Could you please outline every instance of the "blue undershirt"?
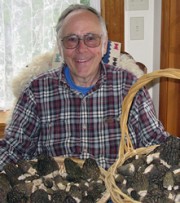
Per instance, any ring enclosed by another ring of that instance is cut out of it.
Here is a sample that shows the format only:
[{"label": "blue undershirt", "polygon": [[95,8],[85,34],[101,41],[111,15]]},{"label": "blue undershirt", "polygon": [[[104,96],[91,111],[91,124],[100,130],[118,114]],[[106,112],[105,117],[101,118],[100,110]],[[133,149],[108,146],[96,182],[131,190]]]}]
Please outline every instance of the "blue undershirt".
[{"label": "blue undershirt", "polygon": [[84,95],[85,95],[91,90],[93,86],[87,87],[85,87],[77,86],[72,79],[69,68],[66,66],[64,70],[66,81],[67,79],[67,82],[72,89],[76,90]]}]

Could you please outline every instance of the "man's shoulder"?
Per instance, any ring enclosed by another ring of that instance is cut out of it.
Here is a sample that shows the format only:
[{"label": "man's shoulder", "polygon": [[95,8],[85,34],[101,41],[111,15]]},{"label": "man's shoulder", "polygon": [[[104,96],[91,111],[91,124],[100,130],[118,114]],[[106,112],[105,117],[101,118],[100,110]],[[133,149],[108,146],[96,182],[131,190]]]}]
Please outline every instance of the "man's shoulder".
[{"label": "man's shoulder", "polygon": [[107,75],[112,75],[122,80],[126,80],[135,81],[137,80],[137,78],[133,73],[128,70],[121,67],[119,67],[111,65],[105,64],[106,71]]},{"label": "man's shoulder", "polygon": [[34,77],[33,79],[35,80],[39,80],[47,78],[56,78],[60,76],[62,68],[60,66],[59,68],[51,69]]},{"label": "man's shoulder", "polygon": [[44,86],[48,86],[53,84],[58,86],[60,78],[61,78],[61,72],[62,68],[57,68],[55,69],[51,69],[45,72],[33,77],[29,82],[29,83],[26,84],[26,88],[32,87],[35,88],[39,88]]}]

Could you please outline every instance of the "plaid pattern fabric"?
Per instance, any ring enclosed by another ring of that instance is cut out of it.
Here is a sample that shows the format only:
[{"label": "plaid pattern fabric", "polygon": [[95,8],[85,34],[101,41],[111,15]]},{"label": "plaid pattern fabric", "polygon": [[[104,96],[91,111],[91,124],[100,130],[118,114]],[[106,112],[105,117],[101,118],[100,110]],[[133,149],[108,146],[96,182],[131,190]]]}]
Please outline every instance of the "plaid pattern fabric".
[{"label": "plaid pattern fabric", "polygon": [[[70,89],[65,79],[63,72],[63,68],[54,69],[33,79],[25,89],[21,95],[15,107],[11,122],[7,127],[5,133],[5,140],[0,141],[0,165],[1,169],[6,162],[12,161],[16,162],[20,159],[32,159],[36,157],[38,153],[47,153],[52,156],[59,156],[61,155],[78,157],[82,159],[93,157],[97,160],[98,164],[105,168],[109,167],[115,162],[118,153],[121,134],[119,123],[121,115],[121,105],[124,98],[127,94],[129,89],[136,80],[135,76],[125,70],[106,65],[106,67],[102,64],[101,75],[97,83],[89,93],[85,96],[74,90]],[[155,116],[153,105],[148,93],[146,89],[141,89],[135,98],[129,116],[128,125],[133,143],[135,147],[145,146],[158,143],[165,140],[166,135],[161,124]]]}]

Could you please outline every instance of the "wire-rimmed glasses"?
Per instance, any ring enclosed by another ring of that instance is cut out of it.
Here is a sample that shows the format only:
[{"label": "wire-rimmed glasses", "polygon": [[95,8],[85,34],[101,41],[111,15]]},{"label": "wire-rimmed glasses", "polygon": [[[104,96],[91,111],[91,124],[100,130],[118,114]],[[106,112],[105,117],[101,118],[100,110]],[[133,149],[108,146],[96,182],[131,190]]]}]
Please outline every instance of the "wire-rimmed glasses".
[{"label": "wire-rimmed glasses", "polygon": [[88,33],[86,34],[81,37],[75,34],[69,35],[62,38],[64,39],[60,40],[63,42],[63,46],[67,49],[74,49],[78,47],[80,40],[83,40],[84,43],[87,47],[94,48],[99,46],[101,42],[101,39],[102,35],[100,35],[92,33]]}]

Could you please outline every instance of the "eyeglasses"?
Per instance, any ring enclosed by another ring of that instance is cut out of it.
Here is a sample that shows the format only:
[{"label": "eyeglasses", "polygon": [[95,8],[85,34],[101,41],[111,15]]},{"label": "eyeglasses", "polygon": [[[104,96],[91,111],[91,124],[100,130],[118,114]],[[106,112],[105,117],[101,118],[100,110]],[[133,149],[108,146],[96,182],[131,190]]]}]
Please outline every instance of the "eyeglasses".
[{"label": "eyeglasses", "polygon": [[84,44],[88,47],[94,48],[99,46],[100,44],[102,35],[95,34],[91,33],[87,33],[89,34],[86,34],[82,37],[79,36],[74,34],[67,36],[64,37],[61,41],[63,42],[63,46],[67,49],[74,49],[78,47],[80,40],[83,40]]}]

